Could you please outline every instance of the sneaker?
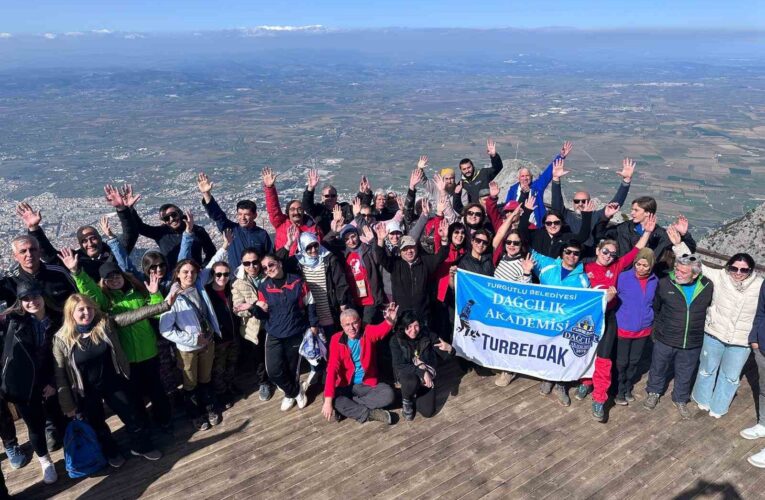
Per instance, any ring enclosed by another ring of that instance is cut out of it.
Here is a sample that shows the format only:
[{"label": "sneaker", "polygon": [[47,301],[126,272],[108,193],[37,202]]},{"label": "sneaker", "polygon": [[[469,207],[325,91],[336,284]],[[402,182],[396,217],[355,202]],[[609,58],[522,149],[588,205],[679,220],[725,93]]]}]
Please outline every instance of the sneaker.
[{"label": "sneaker", "polygon": [[412,421],[415,416],[415,408],[414,401],[409,399],[402,399],[402,413],[406,421]]},{"label": "sneaker", "polygon": [[696,403],[700,411],[710,411],[710,407],[707,405],[702,404],[697,402],[698,403]]},{"label": "sneaker", "polygon": [[[626,398],[626,396],[617,395],[614,399],[614,403],[617,405],[623,406],[627,406],[629,403]],[[633,400],[634,402],[634,397]]]},{"label": "sneaker", "polygon": [[58,480],[58,476],[56,472],[53,462],[49,460],[45,463],[41,463],[42,471],[42,475],[44,484],[53,484]]},{"label": "sneaker", "polygon": [[654,410],[658,403],[660,398],[660,394],[656,393],[649,393],[647,398],[643,403],[643,407],[649,410]]},{"label": "sneaker", "polygon": [[295,398],[284,397],[281,404],[281,411],[287,411],[293,407],[295,403]]},{"label": "sneaker", "polygon": [[267,401],[271,399],[273,395],[273,389],[270,384],[266,383],[267,384],[261,384],[259,388],[259,401]]},{"label": "sneaker", "polygon": [[154,449],[146,452],[141,453],[131,449],[131,454],[135,456],[140,456],[150,461],[155,461],[160,459],[164,455],[158,450]]},{"label": "sneaker", "polygon": [[544,395],[548,395],[552,392],[553,386],[554,385],[552,382],[544,381],[540,384],[540,388],[539,390],[540,394]]},{"label": "sneaker", "polygon": [[748,457],[747,461],[752,465],[759,468],[765,468],[765,449],[764,449],[754,455]]},{"label": "sneaker", "polygon": [[630,403],[636,401],[636,397],[633,395],[632,391],[629,391],[625,394],[624,398],[626,401]]},{"label": "sneaker", "polygon": [[723,415],[715,413],[711,411],[709,411],[709,416],[714,418],[716,419],[720,419]]},{"label": "sneaker", "polygon": [[110,466],[114,468],[120,468],[125,462],[126,461],[124,457],[120,454],[117,454],[107,459]]},{"label": "sneaker", "polygon": [[46,432],[46,446],[49,452],[56,451],[62,447],[61,440],[57,437],[55,432]]},{"label": "sneaker", "polygon": [[295,399],[297,403],[298,408],[301,409],[305,408],[307,406],[308,402],[307,396],[306,396],[304,391],[300,391],[296,398]]},{"label": "sneaker", "polygon": [[211,408],[207,410],[207,419],[210,425],[213,426],[219,425],[221,421],[221,417],[219,413],[214,410],[214,409]]},{"label": "sneaker", "polygon": [[752,427],[744,429],[745,430],[740,431],[740,436],[745,439],[752,440],[760,438],[765,437],[765,425],[760,424],[758,423]]},{"label": "sneaker", "polygon": [[10,464],[13,469],[19,469],[25,466],[30,461],[30,457],[25,454],[19,445],[14,445],[9,447],[5,448],[6,455]]},{"label": "sneaker", "polygon": [[369,412],[367,421],[377,421],[382,422],[388,425],[392,424],[392,416],[390,412],[386,410],[382,409],[374,409]]},{"label": "sneaker", "polygon": [[688,407],[686,403],[683,403],[673,402],[673,405],[677,408],[680,415],[682,419],[686,420],[691,418],[692,416],[691,410]]},{"label": "sneaker", "polygon": [[571,400],[568,394],[568,389],[562,384],[556,384],[555,389],[556,395],[560,404],[565,407],[570,406]]},{"label": "sneaker", "polygon": [[589,385],[581,384],[580,384],[577,389],[575,396],[575,398],[579,401],[586,399],[589,393],[592,392],[593,387]]},{"label": "sneaker", "polygon": [[194,427],[198,430],[203,431],[209,430],[211,427],[209,420],[205,414],[204,416],[200,416],[193,419],[192,423]]},{"label": "sneaker", "polygon": [[494,382],[496,386],[501,387],[505,387],[509,385],[513,379],[513,374],[508,372],[501,372],[496,375]]},{"label": "sneaker", "polygon": [[603,403],[593,402],[592,405],[592,415],[595,420],[599,422],[604,422],[605,418],[604,405]]}]

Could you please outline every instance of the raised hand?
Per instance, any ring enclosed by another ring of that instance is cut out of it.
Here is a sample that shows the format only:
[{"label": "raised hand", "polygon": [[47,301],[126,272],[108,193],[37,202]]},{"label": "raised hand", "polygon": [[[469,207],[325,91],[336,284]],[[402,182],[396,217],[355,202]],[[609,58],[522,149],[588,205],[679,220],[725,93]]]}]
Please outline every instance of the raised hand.
[{"label": "raised hand", "polygon": [[420,200],[421,206],[421,214],[425,216],[426,217],[428,217],[430,212],[430,206],[429,201],[427,198],[423,198]]},{"label": "raised hand", "polygon": [[521,264],[524,274],[530,274],[534,268],[535,264],[530,252],[522,259]]},{"label": "raised hand", "polygon": [[670,241],[673,245],[678,245],[682,241],[682,237],[674,225],[671,225],[666,228],[666,232],[668,237]]},{"label": "raised hand", "polygon": [[184,211],[186,227],[185,230],[188,234],[192,234],[193,233],[194,223],[194,219],[193,214],[191,210],[187,210],[185,211]]},{"label": "raised hand", "polygon": [[518,220],[520,217],[521,212],[522,208],[519,204],[512,212],[508,212],[506,215],[506,220],[510,220],[511,224]]},{"label": "raised hand", "polygon": [[525,209],[529,210],[530,211],[534,211],[536,207],[536,198],[537,197],[530,193],[524,204]]},{"label": "raised hand", "polygon": [[17,204],[16,209],[17,214],[22,220],[30,231],[33,231],[37,229],[42,220],[41,211],[34,211],[28,203],[24,202]]},{"label": "raised hand", "polygon": [[500,188],[497,182],[493,181],[492,180],[489,184],[489,196],[492,198],[496,198],[499,196],[500,192]]},{"label": "raised hand", "polygon": [[261,172],[262,181],[265,187],[269,188],[274,186],[277,176],[270,167],[265,167]]},{"label": "raised hand", "polygon": [[565,141],[562,146],[560,153],[560,156],[564,159],[569,155],[573,147],[573,143],[570,141]]},{"label": "raised hand", "polygon": [[362,175],[360,180],[359,187],[359,192],[364,193],[371,191],[371,186],[366,176]]},{"label": "raised hand", "polygon": [[354,218],[358,216],[360,212],[361,208],[361,200],[358,196],[353,200],[352,205],[352,211]]},{"label": "raised hand", "polygon": [[59,252],[59,256],[62,262],[72,273],[76,273],[78,269],[78,256],[72,249],[68,248],[64,248]]},{"label": "raised hand", "polygon": [[417,169],[419,169],[421,174],[422,173],[422,169],[425,169],[428,165],[428,163],[429,159],[427,155],[421,155],[417,164]]},{"label": "raised hand", "polygon": [[287,231],[287,235],[284,247],[285,249],[289,250],[298,239],[299,237],[299,231],[298,227],[294,225],[290,225]]},{"label": "raised hand", "polygon": [[604,216],[609,219],[610,219],[619,211],[620,207],[621,206],[617,203],[614,202],[607,204],[605,208],[604,209]]},{"label": "raised hand", "polygon": [[438,231],[438,233],[442,241],[448,241],[448,236],[449,224],[446,219],[442,219],[439,224]]},{"label": "raised hand", "polygon": [[423,177],[423,169],[417,168],[411,172],[409,182],[409,189],[415,190],[417,185],[422,181]]},{"label": "raised hand", "polygon": [[383,314],[385,320],[392,324],[395,324],[397,316],[399,310],[399,306],[395,302],[391,302],[386,308]]},{"label": "raised hand", "polygon": [[396,198],[396,202],[399,210],[403,212],[405,208],[405,201],[403,196],[397,194]]},{"label": "raised hand", "polygon": [[102,216],[99,221],[99,225],[101,230],[101,233],[109,238],[113,238],[114,234],[110,226],[109,221],[109,216]]},{"label": "raised hand", "polygon": [[144,282],[145,287],[150,294],[156,294],[159,290],[159,277],[155,274],[150,274],[148,282]]},{"label": "raised hand", "polygon": [[487,153],[490,157],[494,157],[496,154],[496,145],[495,141],[491,138],[489,137],[486,142]]},{"label": "raised hand", "polygon": [[360,240],[366,244],[370,244],[374,240],[375,234],[367,223],[362,228],[360,234]]},{"label": "raised hand", "polygon": [[135,194],[133,191],[132,185],[125,183],[120,190],[120,195],[122,198],[123,205],[127,207],[132,207],[143,197],[139,194]]},{"label": "raised hand", "polygon": [[177,298],[181,291],[180,284],[176,281],[171,287],[165,299],[165,303],[166,301],[171,307]]},{"label": "raised hand", "polygon": [[616,173],[621,176],[624,182],[629,183],[634,172],[636,166],[636,162],[629,158],[624,158],[622,164],[622,170]]},{"label": "raised hand", "polygon": [[118,210],[125,207],[125,203],[123,202],[123,198],[117,188],[108,184],[104,186],[105,200],[113,207]]},{"label": "raised hand", "polygon": [[210,181],[208,176],[204,172],[198,173],[197,182],[198,188],[201,194],[209,194],[213,187],[213,183]]},{"label": "raised hand", "polygon": [[463,186],[462,180],[455,185],[454,193],[459,195],[462,192]]},{"label": "raised hand", "polygon": [[308,191],[314,191],[315,187],[319,184],[320,178],[319,173],[317,169],[309,169],[307,176],[307,187]]},{"label": "raised hand", "polygon": [[557,181],[557,180],[571,172],[565,169],[565,160],[561,158],[562,159],[556,159],[553,163],[553,167],[552,174],[553,180]]},{"label": "raised hand", "polygon": [[383,246],[385,239],[387,235],[387,228],[385,223],[381,222],[374,225],[374,230],[377,237],[377,241],[379,246]]},{"label": "raised hand", "polygon": [[641,225],[642,225],[644,232],[648,232],[650,233],[654,231],[656,227],[657,221],[656,214],[651,214],[649,213],[643,221]]},{"label": "raised hand", "polygon": [[224,249],[228,249],[233,242],[234,240],[234,235],[233,230],[232,228],[228,228],[223,231],[223,247]]},{"label": "raised hand", "polygon": [[447,352],[451,352],[453,348],[451,345],[439,337],[438,342],[439,343],[434,344],[434,347],[438,348],[439,350]]},{"label": "raised hand", "polygon": [[581,211],[584,212],[591,212],[595,211],[596,207],[596,203],[592,200],[588,200],[582,207]]},{"label": "raised hand", "polygon": [[445,192],[446,183],[440,174],[436,174],[433,176],[433,180],[439,192],[441,193]]},{"label": "raised hand", "polygon": [[439,197],[436,208],[436,215],[441,216],[443,215],[448,203],[448,198],[446,194],[442,193]]},{"label": "raised hand", "polygon": [[677,230],[681,236],[684,236],[687,232],[689,228],[689,222],[687,218],[683,215],[679,215],[674,225]]}]

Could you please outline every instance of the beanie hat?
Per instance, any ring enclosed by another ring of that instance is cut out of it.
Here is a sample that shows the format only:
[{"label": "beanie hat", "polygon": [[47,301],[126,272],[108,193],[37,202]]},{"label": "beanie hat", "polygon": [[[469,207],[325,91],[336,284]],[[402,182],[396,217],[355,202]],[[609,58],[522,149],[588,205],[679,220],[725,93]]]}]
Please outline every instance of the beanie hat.
[{"label": "beanie hat", "polygon": [[455,172],[453,168],[448,168],[448,167],[440,170],[440,172],[439,172],[442,177],[448,175],[455,175]]},{"label": "beanie hat", "polygon": [[351,224],[347,224],[341,229],[340,234],[340,238],[344,240],[345,236],[354,231],[357,235],[359,232],[357,227]]},{"label": "beanie hat", "polygon": [[76,232],[77,243],[81,245],[85,238],[87,233],[93,233],[98,239],[100,243],[103,240],[95,227],[90,225],[86,225],[78,228]]}]

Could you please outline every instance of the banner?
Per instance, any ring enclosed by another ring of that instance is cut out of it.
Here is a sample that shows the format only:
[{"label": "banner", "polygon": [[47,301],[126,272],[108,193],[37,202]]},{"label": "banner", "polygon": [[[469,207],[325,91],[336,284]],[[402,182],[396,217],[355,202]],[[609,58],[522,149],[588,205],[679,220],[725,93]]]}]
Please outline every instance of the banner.
[{"label": "banner", "polygon": [[594,369],[594,359],[598,343],[603,333],[606,299],[604,290],[563,287],[510,282],[459,270],[455,278],[456,302],[453,344],[458,355],[485,367],[524,374],[550,381],[574,381],[584,377],[591,377]]}]

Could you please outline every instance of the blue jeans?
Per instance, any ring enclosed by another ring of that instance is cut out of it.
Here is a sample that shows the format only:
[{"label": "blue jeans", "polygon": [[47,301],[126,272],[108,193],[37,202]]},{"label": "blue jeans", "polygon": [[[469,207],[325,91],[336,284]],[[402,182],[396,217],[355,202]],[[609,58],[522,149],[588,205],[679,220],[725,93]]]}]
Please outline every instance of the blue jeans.
[{"label": "blue jeans", "polygon": [[751,352],[749,347],[726,344],[705,333],[697,376],[692,395],[693,400],[702,405],[708,406],[711,412],[720,415],[726,414],[739,384],[741,371]]}]

